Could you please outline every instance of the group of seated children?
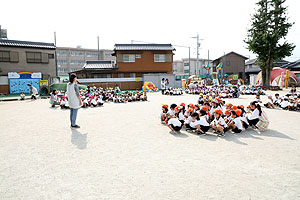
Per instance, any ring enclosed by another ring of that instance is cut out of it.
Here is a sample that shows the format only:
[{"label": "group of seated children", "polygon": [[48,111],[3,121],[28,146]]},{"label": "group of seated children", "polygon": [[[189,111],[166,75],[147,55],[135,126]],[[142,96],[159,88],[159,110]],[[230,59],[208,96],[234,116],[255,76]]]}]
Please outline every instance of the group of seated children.
[{"label": "group of seated children", "polygon": [[[83,105],[81,106],[84,108],[101,106],[106,102],[122,103],[140,101],[147,101],[147,94],[143,92],[137,90],[135,91],[122,91],[118,88],[114,89],[106,89],[93,87],[93,88],[89,87],[85,90],[80,90],[80,97],[82,101]],[[59,104],[61,108],[67,108],[69,107],[67,95],[66,93],[58,91],[54,89],[51,94],[50,99],[50,103],[52,107],[54,107]]]},{"label": "group of seated children", "polygon": [[183,95],[183,91],[182,88],[175,88],[169,87],[171,88],[167,88],[164,92],[163,94],[166,95],[172,95],[170,96],[175,95],[173,96],[179,95]]},{"label": "group of seated children", "polygon": [[254,95],[258,94],[261,95],[265,95],[265,92],[262,87],[258,86],[254,86],[248,85],[249,86],[243,85],[245,86],[241,86],[240,89],[240,93],[243,95]]},{"label": "group of seated children", "polygon": [[238,98],[239,96],[239,91],[236,86],[231,87],[220,85],[222,86],[215,86],[209,87],[205,86],[199,87],[187,87],[185,91],[188,94],[200,94],[200,96],[217,96],[223,98]]},{"label": "group of seated children", "polygon": [[299,111],[300,109],[300,94],[294,93],[296,94],[287,94],[284,96],[280,96],[277,92],[274,97],[271,95],[269,95],[267,100],[264,102],[264,106],[268,108],[273,108],[277,107],[281,108],[285,110],[294,111]]},{"label": "group of seated children", "polygon": [[256,129],[256,126],[262,113],[262,109],[258,103],[254,101],[250,103],[245,110],[243,105],[235,106],[230,103],[226,104],[227,105],[220,104],[220,99],[216,98],[210,102],[206,102],[202,105],[198,104],[190,104],[186,106],[183,102],[180,105],[172,104],[169,106],[165,104],[162,105],[162,111],[160,115],[161,123],[167,125],[170,129],[172,134],[179,132],[184,126],[189,133],[194,131],[198,134],[205,134],[211,128],[214,134],[217,134],[217,136],[225,136],[225,132],[230,130],[234,133],[239,133],[245,130],[249,127]]}]

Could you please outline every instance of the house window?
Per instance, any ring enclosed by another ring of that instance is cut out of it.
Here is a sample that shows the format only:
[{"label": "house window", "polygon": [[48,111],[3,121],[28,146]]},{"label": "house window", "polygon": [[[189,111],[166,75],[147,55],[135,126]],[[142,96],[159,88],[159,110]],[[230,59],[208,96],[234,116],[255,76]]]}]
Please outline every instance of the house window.
[{"label": "house window", "polygon": [[0,62],[9,62],[10,60],[10,52],[8,51],[0,51]]},{"label": "house window", "polygon": [[133,78],[135,78],[136,77],[136,73],[130,73],[130,77]]},{"label": "house window", "polygon": [[70,64],[75,65],[84,65],[85,61],[83,60],[70,60]]},{"label": "house window", "polygon": [[140,59],[141,58],[141,54],[136,54],[136,58]]},{"label": "house window", "polygon": [[70,51],[70,56],[83,57],[84,57],[84,52],[80,51]]},{"label": "house window", "polygon": [[112,56],[110,52],[106,52],[105,55],[105,57],[111,57]]},{"label": "house window", "polygon": [[185,62],[184,65],[185,66],[189,66],[189,62]]},{"label": "house window", "polygon": [[42,56],[40,52],[26,52],[27,63],[41,63],[42,61]]},{"label": "house window", "polygon": [[118,76],[118,78],[124,78],[124,74],[123,73],[119,73]]},{"label": "house window", "polygon": [[184,73],[189,73],[189,70],[184,70]]},{"label": "house window", "polygon": [[154,62],[166,62],[166,55],[164,54],[154,54]]},{"label": "house window", "polygon": [[230,66],[230,61],[226,61],[226,66]]},{"label": "house window", "polygon": [[129,54],[124,54],[123,57],[123,62],[135,62],[135,55]]}]

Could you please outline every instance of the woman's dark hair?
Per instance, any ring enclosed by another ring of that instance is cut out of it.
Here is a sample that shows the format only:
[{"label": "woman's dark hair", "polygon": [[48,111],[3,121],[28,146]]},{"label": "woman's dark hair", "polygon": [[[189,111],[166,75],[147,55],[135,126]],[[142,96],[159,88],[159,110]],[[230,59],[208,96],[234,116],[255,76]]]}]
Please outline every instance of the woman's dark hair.
[{"label": "woman's dark hair", "polygon": [[200,116],[204,116],[208,114],[207,113],[205,110],[202,109],[198,112],[202,115]]},{"label": "woman's dark hair", "polygon": [[193,113],[192,113],[191,117],[196,117],[197,120],[201,120],[199,118],[199,114],[195,112]]},{"label": "woman's dark hair", "polygon": [[259,116],[261,116],[262,112],[261,106],[255,101],[253,101],[249,104],[255,106],[255,109],[256,107],[259,111]]},{"label": "woman's dark hair", "polygon": [[231,115],[232,114],[236,116],[237,116],[237,115],[235,111],[231,111]]},{"label": "woman's dark hair", "polygon": [[210,103],[206,102],[205,101],[204,106],[210,106],[211,107]]},{"label": "woman's dark hair", "polygon": [[170,108],[176,109],[175,108],[178,106],[175,104],[171,104]]},{"label": "woman's dark hair", "polygon": [[53,89],[52,94],[54,94],[55,96],[56,90],[57,89]]},{"label": "woman's dark hair", "polygon": [[71,83],[73,83],[75,78],[78,77],[76,75],[72,73],[70,76],[69,81]]},{"label": "woman's dark hair", "polygon": [[168,112],[168,108],[163,107],[164,113],[167,113]]},{"label": "woman's dark hair", "polygon": [[243,116],[243,114],[247,111],[243,110],[245,109],[243,108],[239,106],[238,105],[238,109],[240,109],[242,111],[241,116]]}]

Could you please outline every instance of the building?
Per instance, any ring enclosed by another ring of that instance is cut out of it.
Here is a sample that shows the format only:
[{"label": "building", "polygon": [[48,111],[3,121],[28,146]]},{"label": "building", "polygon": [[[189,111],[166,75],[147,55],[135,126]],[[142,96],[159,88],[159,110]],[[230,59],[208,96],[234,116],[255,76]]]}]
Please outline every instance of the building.
[{"label": "building", "polygon": [[217,72],[217,71],[216,67],[220,64],[222,64],[223,68],[223,74],[227,74],[230,75],[234,74],[238,74],[239,78],[245,78],[245,60],[249,59],[248,58],[244,56],[234,52],[230,52],[218,58],[213,61],[213,72]]},{"label": "building", "polygon": [[298,82],[298,86],[300,86],[300,59],[294,62],[292,62],[288,64],[282,66],[282,68],[285,68],[290,70],[294,72],[293,73],[296,75]]},{"label": "building", "polygon": [[81,70],[74,71],[78,76],[79,82],[88,84],[89,85],[108,86],[119,85],[121,89],[134,89],[141,88],[145,76],[151,77],[155,77],[156,85],[160,82],[160,76],[175,76],[172,74],[173,54],[174,49],[171,44],[115,44],[114,51],[112,55],[116,57],[116,62],[112,61],[87,61]]},{"label": "building", "polygon": [[68,47],[57,47],[56,52],[57,59],[58,73],[59,76],[67,76],[69,72],[77,71],[81,69],[87,61],[94,60],[115,60],[115,57],[111,55],[113,52],[112,50],[104,49],[99,50],[95,49],[74,48]]},{"label": "building", "polygon": [[55,57],[55,52],[56,46],[52,43],[48,43],[27,41],[9,40],[4,39],[0,39],[0,75],[1,79],[0,86],[0,93],[9,93],[9,87],[8,72],[24,72],[37,73],[41,74],[41,79],[46,80],[57,76],[56,70]]},{"label": "building", "polygon": [[[197,59],[195,58],[183,58],[182,60],[178,60],[174,61],[173,66],[173,73],[177,76],[185,76],[195,75],[196,73],[196,67]],[[212,60],[204,59],[199,59],[198,62],[199,62],[198,67],[199,65],[199,73],[201,78],[206,77],[206,71],[205,67],[209,64],[211,68],[213,65]],[[189,66],[190,64],[190,68]],[[212,70],[211,71],[212,73]]]}]

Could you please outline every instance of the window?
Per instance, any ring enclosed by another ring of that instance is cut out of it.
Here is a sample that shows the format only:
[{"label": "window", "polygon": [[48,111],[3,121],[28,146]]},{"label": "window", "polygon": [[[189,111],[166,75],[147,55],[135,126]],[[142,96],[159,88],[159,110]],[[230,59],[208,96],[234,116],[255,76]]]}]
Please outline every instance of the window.
[{"label": "window", "polygon": [[57,56],[67,56],[67,51],[65,50],[57,50],[56,52]]},{"label": "window", "polygon": [[111,57],[111,55],[112,57],[111,52],[106,52],[105,55],[105,57]]},{"label": "window", "polygon": [[70,51],[70,56],[83,57],[84,57],[84,52],[80,51]]},{"label": "window", "polygon": [[166,55],[164,54],[154,54],[154,62],[166,62]]},{"label": "window", "polygon": [[189,63],[188,62],[184,62],[184,66],[189,66]]},{"label": "window", "polygon": [[189,70],[184,70],[184,73],[189,73]]},{"label": "window", "polygon": [[26,56],[28,64],[29,63],[41,63],[42,61],[42,54],[39,52],[26,52]]},{"label": "window", "polygon": [[58,73],[68,73],[68,69],[66,68],[59,68],[57,69]]},{"label": "window", "polygon": [[123,62],[135,62],[135,55],[129,54],[124,54],[123,57]]},{"label": "window", "polygon": [[111,78],[111,74],[94,74],[94,78]]},{"label": "window", "polygon": [[230,61],[226,61],[226,66],[230,66]]},{"label": "window", "polygon": [[0,51],[0,62],[9,62],[10,60],[10,52],[8,51]]},{"label": "window", "polygon": [[83,60],[70,60],[70,64],[73,65],[84,65],[85,61]]},{"label": "window", "polygon": [[136,54],[136,58],[140,59],[141,58],[141,54]]},{"label": "window", "polygon": [[118,76],[118,78],[124,78],[124,74],[123,73],[119,73]]},{"label": "window", "polygon": [[136,77],[136,73],[130,73],[130,77],[133,78],[135,78]]},{"label": "window", "polygon": [[67,60],[59,60],[61,59],[57,60],[57,64],[67,64]]},{"label": "window", "polygon": [[54,59],[54,54],[48,54],[48,58],[50,59]]},{"label": "window", "polygon": [[98,52],[87,52],[87,57],[98,57]]}]

